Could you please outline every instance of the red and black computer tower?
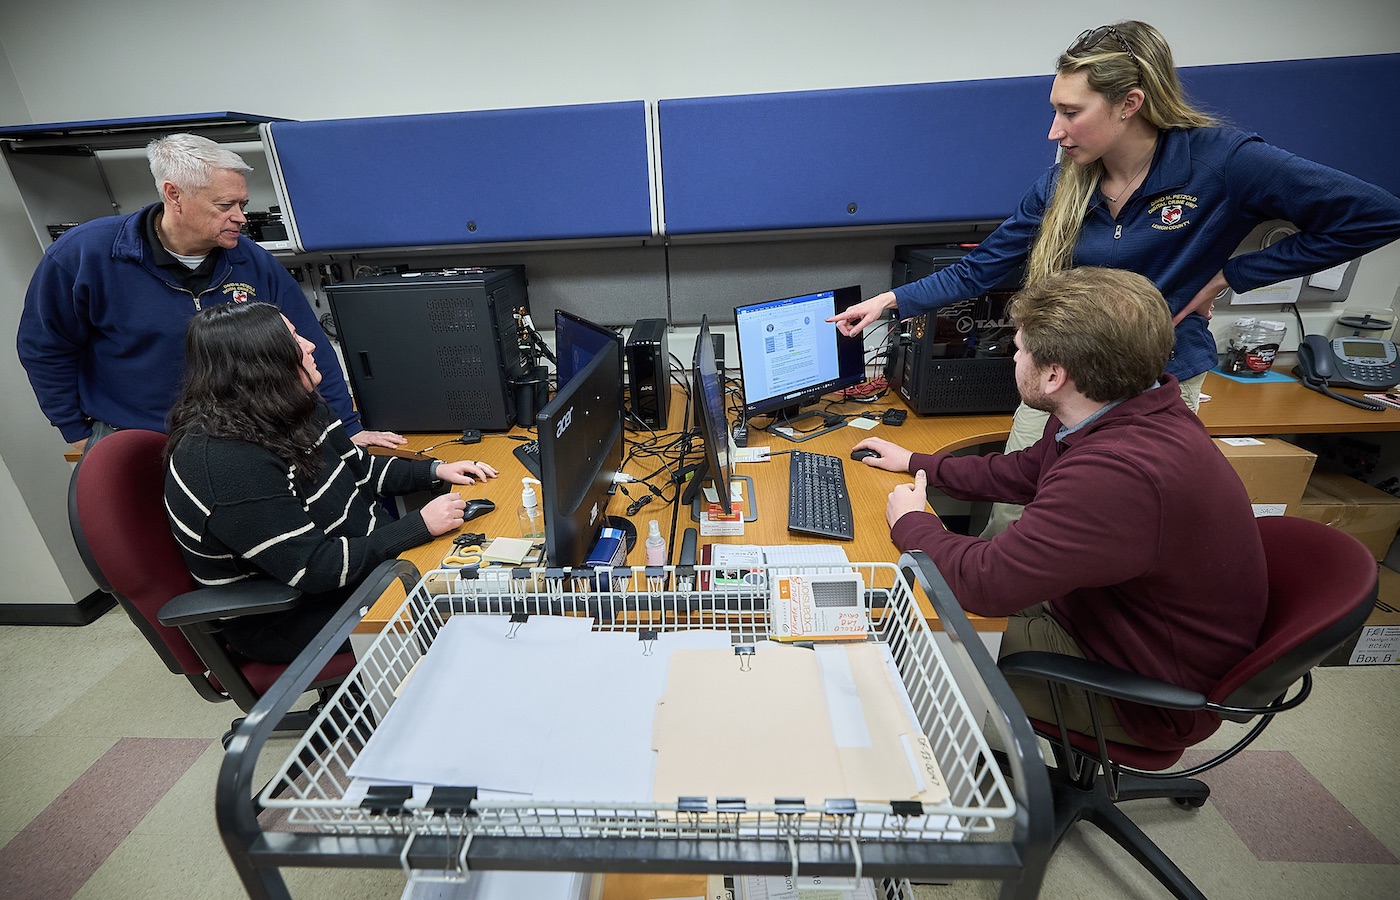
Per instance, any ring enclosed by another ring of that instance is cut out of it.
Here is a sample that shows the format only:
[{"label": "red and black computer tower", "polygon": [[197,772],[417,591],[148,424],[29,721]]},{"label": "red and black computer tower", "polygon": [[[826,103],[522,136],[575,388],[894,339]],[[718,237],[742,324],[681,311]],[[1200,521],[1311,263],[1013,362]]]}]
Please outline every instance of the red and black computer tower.
[{"label": "red and black computer tower", "polygon": [[[1025,274],[1019,268],[986,294],[962,300],[900,324],[900,337],[894,342],[887,372],[891,386],[917,415],[972,414],[1010,412],[1020,403],[1014,375],[1014,328],[1007,313],[1010,300],[1021,285]],[[967,245],[896,246],[892,270],[892,288],[909,283],[955,263],[968,251]]]}]

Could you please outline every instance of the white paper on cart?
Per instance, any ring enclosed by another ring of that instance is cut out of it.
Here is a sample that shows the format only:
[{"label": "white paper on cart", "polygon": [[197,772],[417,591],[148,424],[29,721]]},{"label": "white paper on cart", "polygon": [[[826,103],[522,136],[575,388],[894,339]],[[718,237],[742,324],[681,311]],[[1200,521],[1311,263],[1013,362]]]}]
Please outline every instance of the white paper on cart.
[{"label": "white paper on cart", "polygon": [[[718,632],[664,633],[650,648],[633,633],[592,632],[590,618],[534,616],[514,630],[505,616],[453,616],[443,628],[400,697],[394,703],[349,770],[354,781],[346,799],[362,792],[367,783],[476,786],[484,797],[515,794],[550,800],[644,801],[649,798],[654,758],[649,746],[656,700],[664,689],[666,663],[673,649],[729,646],[729,636]],[[414,798],[424,800],[428,790],[420,788]]]}]

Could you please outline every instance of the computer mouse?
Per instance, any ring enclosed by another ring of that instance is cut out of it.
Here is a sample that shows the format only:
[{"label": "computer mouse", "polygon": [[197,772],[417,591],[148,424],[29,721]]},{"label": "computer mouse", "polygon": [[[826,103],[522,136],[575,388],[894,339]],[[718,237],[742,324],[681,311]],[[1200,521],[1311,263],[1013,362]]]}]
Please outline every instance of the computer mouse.
[{"label": "computer mouse", "polygon": [[870,457],[879,457],[880,455],[876,450],[869,448],[857,448],[852,451],[850,455],[851,459],[857,461],[862,461]]},{"label": "computer mouse", "polygon": [[496,505],[492,500],[481,498],[475,498],[467,501],[464,510],[464,522],[486,514],[496,509]]}]

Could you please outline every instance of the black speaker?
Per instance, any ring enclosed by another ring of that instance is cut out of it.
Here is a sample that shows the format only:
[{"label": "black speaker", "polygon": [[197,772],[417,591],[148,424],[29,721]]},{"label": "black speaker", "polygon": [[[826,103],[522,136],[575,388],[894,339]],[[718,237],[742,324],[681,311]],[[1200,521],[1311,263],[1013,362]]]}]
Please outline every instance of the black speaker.
[{"label": "black speaker", "polygon": [[537,365],[522,378],[514,383],[516,414],[517,423],[524,428],[534,427],[537,412],[545,406],[549,399],[549,371],[546,366]]},{"label": "black speaker", "polygon": [[[1008,303],[1022,282],[1023,272],[1015,271],[988,293],[956,302],[898,325],[897,351],[888,362],[886,373],[891,385],[917,415],[997,413],[1013,411],[1021,400],[1015,383],[1014,328],[1007,314]],[[955,263],[967,252],[960,244],[925,247],[898,246],[892,268],[892,286],[897,288]]]},{"label": "black speaker", "polygon": [[661,318],[645,318],[636,321],[625,345],[629,402],[632,415],[651,429],[664,429],[667,425],[670,390],[667,321]]}]

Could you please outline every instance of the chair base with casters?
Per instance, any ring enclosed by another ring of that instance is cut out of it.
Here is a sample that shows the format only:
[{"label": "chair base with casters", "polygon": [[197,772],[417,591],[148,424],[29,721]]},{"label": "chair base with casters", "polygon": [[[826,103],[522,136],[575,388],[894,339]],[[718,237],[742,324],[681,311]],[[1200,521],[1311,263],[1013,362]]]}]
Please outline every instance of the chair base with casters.
[{"label": "chair base with casters", "polygon": [[[1256,648],[1207,693],[1192,691],[1097,662],[1045,652],[1029,651],[1008,655],[998,662],[1004,674],[1048,682],[1056,723],[1031,719],[1032,728],[1051,745],[1054,764],[1049,770],[1054,810],[1054,844],[1057,848],[1072,827],[1081,820],[1093,824],[1124,848],[1178,899],[1205,897],[1186,875],[1118,806],[1130,800],[1167,799],[1186,809],[1200,808],[1208,801],[1210,788],[1194,776],[1226,762],[1255,741],[1276,715],[1299,706],[1311,693],[1311,669],[1362,627],[1377,597],[1376,561],[1357,539],[1322,524],[1285,516],[1259,519],[1268,571],[1268,606]],[[1166,709],[1210,711],[1223,720],[1255,723],[1238,741],[1199,764],[1184,770],[1166,772],[1184,756],[1184,748],[1154,749],[1104,740],[1098,708],[1108,697]],[[1092,734],[1085,734],[1063,727],[1062,690],[1082,690],[1090,696]]]}]

